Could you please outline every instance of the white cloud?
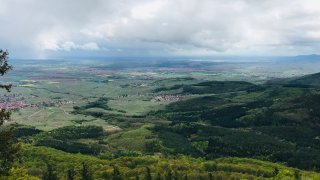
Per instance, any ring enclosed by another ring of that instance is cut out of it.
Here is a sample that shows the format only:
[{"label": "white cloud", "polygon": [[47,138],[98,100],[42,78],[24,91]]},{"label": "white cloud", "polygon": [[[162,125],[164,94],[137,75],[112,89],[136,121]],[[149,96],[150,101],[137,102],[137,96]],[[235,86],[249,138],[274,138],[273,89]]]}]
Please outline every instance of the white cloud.
[{"label": "white cloud", "polygon": [[61,51],[81,50],[94,51],[100,50],[99,46],[96,43],[92,42],[87,43],[83,44],[75,44],[74,42],[68,41],[64,42],[60,44],[59,44],[55,41],[45,41],[43,45],[43,50]]},{"label": "white cloud", "polygon": [[149,53],[156,55],[164,53],[181,55],[204,54],[214,54],[218,53],[227,54],[293,54],[318,52],[320,45],[320,1],[316,0],[270,0],[266,1],[246,0],[121,0],[114,1],[110,0],[23,0],[0,0],[0,23],[5,25],[1,27],[0,40],[0,48],[10,48],[14,50],[18,49],[19,53],[28,52],[36,53],[49,50],[57,53],[64,51],[75,54],[80,50],[87,50],[91,53],[101,51],[122,49],[123,54],[127,50],[140,52],[142,56]]},{"label": "white cloud", "polygon": [[[64,42],[61,46],[61,47],[57,49],[59,49],[66,50],[64,51],[69,51],[73,49],[75,49],[79,46],[77,45],[73,42],[67,41],[68,42]],[[55,48],[54,50],[56,50]]]},{"label": "white cloud", "polygon": [[91,42],[89,43],[85,43],[87,44],[80,45],[80,49],[87,50],[100,50],[99,46],[95,43]]}]

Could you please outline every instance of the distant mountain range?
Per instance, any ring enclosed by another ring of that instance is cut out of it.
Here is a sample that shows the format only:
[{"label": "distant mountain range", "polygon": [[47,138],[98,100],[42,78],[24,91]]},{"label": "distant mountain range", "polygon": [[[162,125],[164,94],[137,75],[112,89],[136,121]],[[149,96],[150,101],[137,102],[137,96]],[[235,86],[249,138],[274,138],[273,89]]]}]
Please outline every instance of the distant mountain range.
[{"label": "distant mountain range", "polygon": [[279,60],[297,61],[303,61],[301,62],[310,61],[320,61],[320,55],[316,54],[312,54],[308,55],[303,55],[293,56],[279,57]]}]

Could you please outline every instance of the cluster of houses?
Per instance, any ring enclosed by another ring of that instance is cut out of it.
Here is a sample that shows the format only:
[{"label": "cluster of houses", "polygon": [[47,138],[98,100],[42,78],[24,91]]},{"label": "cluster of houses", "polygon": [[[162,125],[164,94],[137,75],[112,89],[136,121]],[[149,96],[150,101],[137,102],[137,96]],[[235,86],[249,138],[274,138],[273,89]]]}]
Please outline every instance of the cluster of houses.
[{"label": "cluster of houses", "polygon": [[177,101],[182,100],[183,97],[179,95],[158,95],[153,98],[155,101]]},{"label": "cluster of houses", "polygon": [[47,107],[58,106],[68,104],[73,104],[76,103],[72,101],[62,100],[63,99],[55,100],[43,101],[35,103],[28,103],[22,102],[26,99],[29,99],[36,96],[24,97],[19,94],[11,94],[9,95],[4,95],[0,96],[0,109],[6,109],[10,110],[19,109],[27,107],[36,108]]},{"label": "cluster of houses", "polygon": [[18,109],[29,106],[30,105],[22,102],[2,102],[4,103],[0,103],[0,109],[6,109],[10,110],[14,109]]}]

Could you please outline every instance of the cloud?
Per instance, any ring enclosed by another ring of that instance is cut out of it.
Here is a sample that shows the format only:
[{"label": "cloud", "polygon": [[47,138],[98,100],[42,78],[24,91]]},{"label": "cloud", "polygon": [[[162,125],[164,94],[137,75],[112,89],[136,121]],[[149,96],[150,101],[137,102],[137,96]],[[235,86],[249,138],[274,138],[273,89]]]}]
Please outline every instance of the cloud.
[{"label": "cloud", "polygon": [[98,45],[97,44],[92,42],[84,44],[75,44],[74,42],[68,41],[61,44],[57,44],[57,42],[53,41],[48,41],[44,43],[43,50],[61,51],[81,50],[85,50],[96,51],[100,49]]},{"label": "cloud", "polygon": [[[71,56],[81,51],[88,51],[88,55],[103,52],[102,56],[123,55],[197,55],[230,54],[269,54],[273,55],[282,54],[316,53],[320,48],[320,2],[316,0],[270,0],[266,1],[244,0],[121,0],[114,1],[110,0],[49,0],[45,1],[39,0],[1,0],[0,13],[0,23],[5,25],[1,27],[0,40],[0,47],[9,48],[21,55],[44,54],[51,50],[50,56],[64,52]],[[121,53],[116,49],[122,49]]]}]

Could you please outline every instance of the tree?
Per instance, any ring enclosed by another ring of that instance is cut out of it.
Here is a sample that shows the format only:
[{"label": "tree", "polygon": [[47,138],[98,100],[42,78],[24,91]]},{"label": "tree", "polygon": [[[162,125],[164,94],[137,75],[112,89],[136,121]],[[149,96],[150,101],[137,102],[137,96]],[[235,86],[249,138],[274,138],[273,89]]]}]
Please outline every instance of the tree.
[{"label": "tree", "polygon": [[160,173],[157,173],[156,180],[161,180],[162,178]]},{"label": "tree", "polygon": [[176,180],[180,179],[179,178],[179,175],[177,171],[175,169],[173,179]]},{"label": "tree", "polygon": [[92,180],[93,179],[91,174],[88,169],[87,165],[83,162],[82,165],[82,180]]},{"label": "tree", "polygon": [[75,178],[75,172],[73,168],[72,168],[68,170],[67,173],[67,180],[74,180]]},{"label": "tree", "polygon": [[113,178],[111,179],[116,180],[121,180],[122,179],[121,174],[119,170],[116,166],[113,166]]},{"label": "tree", "polygon": [[[4,109],[0,109],[0,159],[0,176],[4,175],[8,175],[8,173],[12,165],[18,154],[18,152],[20,148],[15,137],[15,136],[14,132],[12,128],[4,127],[1,127],[2,125],[3,126],[4,122],[10,119],[11,112],[8,110]],[[0,76],[2,76],[12,69],[12,66],[8,64],[8,55],[9,55],[8,51],[4,51],[0,49]],[[8,85],[0,84],[0,89],[4,89],[8,92],[10,92],[12,85]]]},{"label": "tree", "polygon": [[188,180],[188,175],[187,174],[184,176],[184,180]]},{"label": "tree", "polygon": [[298,170],[294,170],[294,176],[296,180],[300,180],[301,178],[300,172]]},{"label": "tree", "polygon": [[166,180],[172,180],[173,179],[173,175],[171,169],[168,169],[167,173],[165,177]]},{"label": "tree", "polygon": [[43,178],[43,180],[57,180],[58,179],[56,174],[54,173],[52,165],[48,164],[47,165],[47,170],[44,175]]},{"label": "tree", "polygon": [[151,171],[149,167],[146,167],[146,171],[145,180],[152,180]]}]

